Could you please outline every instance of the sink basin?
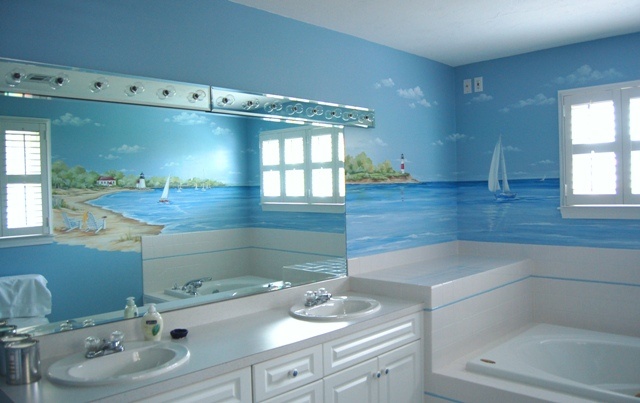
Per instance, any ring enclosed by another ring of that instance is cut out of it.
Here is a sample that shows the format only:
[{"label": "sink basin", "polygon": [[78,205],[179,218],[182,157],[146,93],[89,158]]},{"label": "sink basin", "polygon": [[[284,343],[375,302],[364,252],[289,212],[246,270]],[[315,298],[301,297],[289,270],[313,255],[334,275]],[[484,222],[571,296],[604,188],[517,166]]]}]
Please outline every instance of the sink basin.
[{"label": "sink basin", "polygon": [[111,354],[106,356],[89,359],[85,358],[83,353],[78,353],[64,358],[54,363],[49,367],[47,375],[52,381],[69,385],[83,385],[90,386],[111,384],[142,380],[163,374],[173,370],[188,361],[190,353],[186,346],[172,342],[132,342],[124,343],[125,351]]},{"label": "sink basin", "polygon": [[298,319],[314,321],[346,321],[368,315],[378,311],[382,305],[376,300],[370,298],[353,296],[340,296],[338,297],[332,297],[329,301],[315,306],[309,307],[302,305],[293,306],[290,310],[291,316]]}]

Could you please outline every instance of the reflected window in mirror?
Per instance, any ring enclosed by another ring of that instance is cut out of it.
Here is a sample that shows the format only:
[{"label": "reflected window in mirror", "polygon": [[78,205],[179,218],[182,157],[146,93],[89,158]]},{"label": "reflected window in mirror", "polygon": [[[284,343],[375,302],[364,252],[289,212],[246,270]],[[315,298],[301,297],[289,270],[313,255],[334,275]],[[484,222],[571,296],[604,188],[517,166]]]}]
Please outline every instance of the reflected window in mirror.
[{"label": "reflected window in mirror", "polygon": [[49,171],[47,163],[49,159],[48,133],[50,125],[48,120],[44,119],[7,117],[0,117],[0,144],[2,151],[0,158],[0,184],[1,209],[0,226],[0,245],[5,246],[29,245],[42,243],[51,232],[49,221],[50,212]]},{"label": "reflected window in mirror", "polygon": [[335,213],[344,211],[345,190],[344,167],[344,137],[342,128],[338,127],[313,126],[260,132],[261,202],[264,211],[299,211]]}]

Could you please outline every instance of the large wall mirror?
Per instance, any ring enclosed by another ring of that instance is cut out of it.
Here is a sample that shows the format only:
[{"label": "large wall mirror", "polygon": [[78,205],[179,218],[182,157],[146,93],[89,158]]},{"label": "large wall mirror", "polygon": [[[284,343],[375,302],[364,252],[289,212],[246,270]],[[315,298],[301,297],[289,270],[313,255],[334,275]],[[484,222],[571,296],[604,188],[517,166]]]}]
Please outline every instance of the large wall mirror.
[{"label": "large wall mirror", "polygon": [[[3,264],[0,278],[33,275],[51,292],[51,313],[32,318],[19,317],[22,328],[38,335],[122,319],[127,297],[133,297],[139,308],[153,301],[163,311],[283,289],[346,275],[345,210],[264,209],[261,200],[261,133],[317,131],[317,127],[341,133],[345,125],[372,126],[373,110],[331,104],[195,86],[42,65],[21,64],[0,60],[1,74],[0,119],[30,119],[48,122],[53,242],[44,245],[0,247]],[[60,91],[63,87],[84,79],[90,80],[81,85],[89,95]],[[140,93],[143,87],[148,97],[137,102],[130,84],[134,83]],[[166,99],[184,97],[173,105],[162,104]],[[343,121],[338,114],[350,108]],[[247,109],[247,101],[261,104]]]}]

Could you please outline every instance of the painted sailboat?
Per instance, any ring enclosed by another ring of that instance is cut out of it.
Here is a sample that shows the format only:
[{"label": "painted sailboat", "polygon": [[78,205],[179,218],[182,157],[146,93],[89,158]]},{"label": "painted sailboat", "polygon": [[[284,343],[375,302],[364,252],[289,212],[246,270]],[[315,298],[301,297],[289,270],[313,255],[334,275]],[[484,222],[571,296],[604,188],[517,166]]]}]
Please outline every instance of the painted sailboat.
[{"label": "painted sailboat", "polygon": [[159,203],[169,203],[169,198],[168,200],[170,181],[170,176],[168,176],[161,196],[159,200]]},{"label": "painted sailboat", "polygon": [[489,172],[488,181],[488,188],[494,195],[497,201],[506,201],[515,199],[518,194],[511,192],[508,181],[504,152],[501,142],[501,137],[500,137],[494,149]]}]

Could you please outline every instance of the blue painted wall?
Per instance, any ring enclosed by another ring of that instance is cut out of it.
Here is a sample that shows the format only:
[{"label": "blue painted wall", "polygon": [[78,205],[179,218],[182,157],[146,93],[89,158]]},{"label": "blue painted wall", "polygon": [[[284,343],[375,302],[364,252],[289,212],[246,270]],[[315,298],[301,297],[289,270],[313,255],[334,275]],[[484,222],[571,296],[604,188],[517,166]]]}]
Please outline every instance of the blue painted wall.
[{"label": "blue painted wall", "polygon": [[[455,70],[457,140],[457,165],[459,185],[458,222],[458,238],[463,240],[640,249],[640,220],[588,220],[562,219],[558,210],[560,203],[559,177],[558,90],[599,85],[640,79],[640,33],[622,36],[463,66]],[[518,193],[518,200],[512,203],[496,204],[485,186],[493,149],[499,135],[502,138],[512,190]],[[483,76],[484,92],[463,94],[463,80]],[[480,184],[466,181],[485,181]]]},{"label": "blue painted wall", "polygon": [[[486,180],[491,151],[500,133],[508,148],[507,156],[511,178],[556,178],[558,169],[557,110],[557,89],[640,78],[640,34],[630,35],[455,68],[351,37],[221,0],[159,0],[115,1],[32,0],[24,1],[0,0],[0,56],[18,59],[302,97],[370,107],[377,111],[377,127],[371,130],[346,128],[346,152],[352,156],[365,151],[376,165],[388,159],[397,170],[401,154],[405,154],[407,171],[422,184],[373,191],[350,186],[347,210],[347,235],[350,257],[461,239],[554,243],[554,238],[529,237],[526,226],[510,226],[508,212],[490,207],[493,219],[486,219],[486,212],[478,213],[478,206],[466,201],[479,197],[481,188],[469,181]],[[46,250],[47,264],[55,273],[70,273],[67,254],[56,246],[0,251],[0,261],[26,267],[43,265],[43,259],[37,256]],[[559,221],[553,202],[529,216],[532,223],[552,221],[571,235],[565,244],[582,244],[582,228],[566,221]],[[614,241],[637,236],[637,222],[612,222],[604,224]],[[462,95],[462,79],[483,76],[485,92]],[[93,268],[98,257],[83,256],[77,264]],[[60,292],[72,293],[78,288],[61,285]],[[601,245],[590,228],[590,245]],[[432,188],[428,182],[449,182]],[[505,227],[516,237],[503,236]],[[108,267],[96,268],[96,277]],[[467,200],[468,187],[475,188]],[[624,229],[623,235],[616,235],[616,229]],[[413,199],[411,191],[421,195]]]}]

